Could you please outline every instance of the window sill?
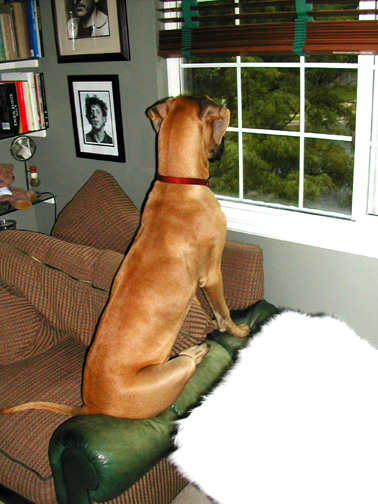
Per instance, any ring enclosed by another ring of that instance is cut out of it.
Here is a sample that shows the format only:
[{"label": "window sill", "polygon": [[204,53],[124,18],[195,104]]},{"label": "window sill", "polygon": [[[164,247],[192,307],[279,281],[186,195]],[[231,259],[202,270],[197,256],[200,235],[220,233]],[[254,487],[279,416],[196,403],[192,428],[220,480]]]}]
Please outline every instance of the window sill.
[{"label": "window sill", "polygon": [[221,206],[227,218],[228,230],[238,232],[280,240],[368,257],[378,258],[377,231],[378,217],[372,216],[365,216],[357,221],[346,218],[340,218],[316,215],[263,207],[255,205],[219,199]]}]

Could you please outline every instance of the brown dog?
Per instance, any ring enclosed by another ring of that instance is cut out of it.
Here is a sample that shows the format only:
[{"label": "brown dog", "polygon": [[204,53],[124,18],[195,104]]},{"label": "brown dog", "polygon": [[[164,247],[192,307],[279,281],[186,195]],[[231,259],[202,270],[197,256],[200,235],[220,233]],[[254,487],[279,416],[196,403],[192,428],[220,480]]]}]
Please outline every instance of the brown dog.
[{"label": "brown dog", "polygon": [[187,96],[168,99],[150,108],[147,114],[158,134],[158,177],[146,203],[140,229],[115,278],[108,303],[101,318],[85,363],[82,389],[83,405],[80,409],[50,403],[36,402],[0,410],[3,414],[29,409],[46,409],[71,415],[86,414],[101,414],[125,418],[146,418],[155,416],[174,403],[209,349],[206,345],[191,347],[181,352],[178,357],[168,360],[176,338],[194,298],[198,285],[203,289],[216,318],[220,331],[227,331],[237,337],[246,337],[250,329],[246,325],[236,326],[232,321],[224,298],[220,265],[226,234],[226,220],[217,200],[207,185],[208,173],[208,159],[216,156],[229,123],[230,112],[227,108],[218,106],[207,97],[197,98]]}]

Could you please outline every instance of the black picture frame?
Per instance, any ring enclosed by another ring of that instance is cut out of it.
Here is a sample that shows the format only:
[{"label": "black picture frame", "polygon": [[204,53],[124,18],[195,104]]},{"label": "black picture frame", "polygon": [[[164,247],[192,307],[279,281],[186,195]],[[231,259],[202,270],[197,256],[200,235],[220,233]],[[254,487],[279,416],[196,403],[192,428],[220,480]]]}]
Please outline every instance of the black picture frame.
[{"label": "black picture frame", "polygon": [[89,62],[130,60],[130,54],[126,4],[126,0],[100,0],[98,5],[103,9],[103,13],[107,19],[107,24],[108,30],[100,35],[94,36],[82,36],[78,34],[72,29],[74,16],[75,10],[73,0],[51,0],[53,15],[55,38],[58,63]]},{"label": "black picture frame", "polygon": [[[76,153],[77,157],[116,162],[126,162],[123,134],[121,107],[118,75],[93,75],[75,76],[67,76],[68,82]],[[101,109],[101,114],[106,116],[106,121],[99,135],[104,138],[100,144],[95,137],[99,129],[98,119],[96,129],[87,113],[93,106],[95,111],[97,106],[97,110]]]}]

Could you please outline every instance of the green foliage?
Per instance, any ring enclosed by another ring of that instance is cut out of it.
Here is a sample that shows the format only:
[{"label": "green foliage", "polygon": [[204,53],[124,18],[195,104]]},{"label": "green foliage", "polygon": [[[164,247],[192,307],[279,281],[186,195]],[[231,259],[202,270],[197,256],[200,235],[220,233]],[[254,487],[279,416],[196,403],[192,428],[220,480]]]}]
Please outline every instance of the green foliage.
[{"label": "green foliage", "polygon": [[[280,131],[278,135],[243,133],[243,176],[244,198],[282,204],[298,205],[299,184],[299,139],[285,134],[285,132],[298,132],[300,119],[299,68],[242,68],[242,119],[244,128]],[[356,107],[356,71],[342,68],[307,68],[306,72],[305,89],[305,132],[310,133],[324,133],[334,135],[354,135]],[[305,149],[304,200],[307,207],[327,209],[328,202],[332,202],[337,211],[350,213],[353,181],[353,147],[350,142],[305,138]],[[193,94],[207,94],[217,102],[231,109],[231,126],[237,126],[236,68],[197,68],[186,70],[187,89]],[[212,188],[217,194],[239,197],[239,157],[238,134],[228,132],[225,155],[222,161],[211,165]],[[243,58],[243,61],[259,61],[261,58]]]}]

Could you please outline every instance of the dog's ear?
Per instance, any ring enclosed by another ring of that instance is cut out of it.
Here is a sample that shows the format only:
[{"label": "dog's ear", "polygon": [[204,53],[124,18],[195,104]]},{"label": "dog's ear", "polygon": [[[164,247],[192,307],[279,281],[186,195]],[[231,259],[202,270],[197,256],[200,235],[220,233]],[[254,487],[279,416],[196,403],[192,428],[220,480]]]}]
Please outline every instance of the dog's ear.
[{"label": "dog's ear", "polygon": [[228,108],[224,107],[220,107],[214,104],[209,104],[205,114],[206,119],[212,120],[213,132],[213,141],[218,145],[220,144],[229,124],[230,118],[230,112]]},{"label": "dog's ear", "polygon": [[156,132],[159,133],[160,128],[161,124],[164,119],[168,114],[172,104],[175,99],[173,98],[169,98],[161,101],[149,108],[146,112],[147,116],[149,117]]}]

